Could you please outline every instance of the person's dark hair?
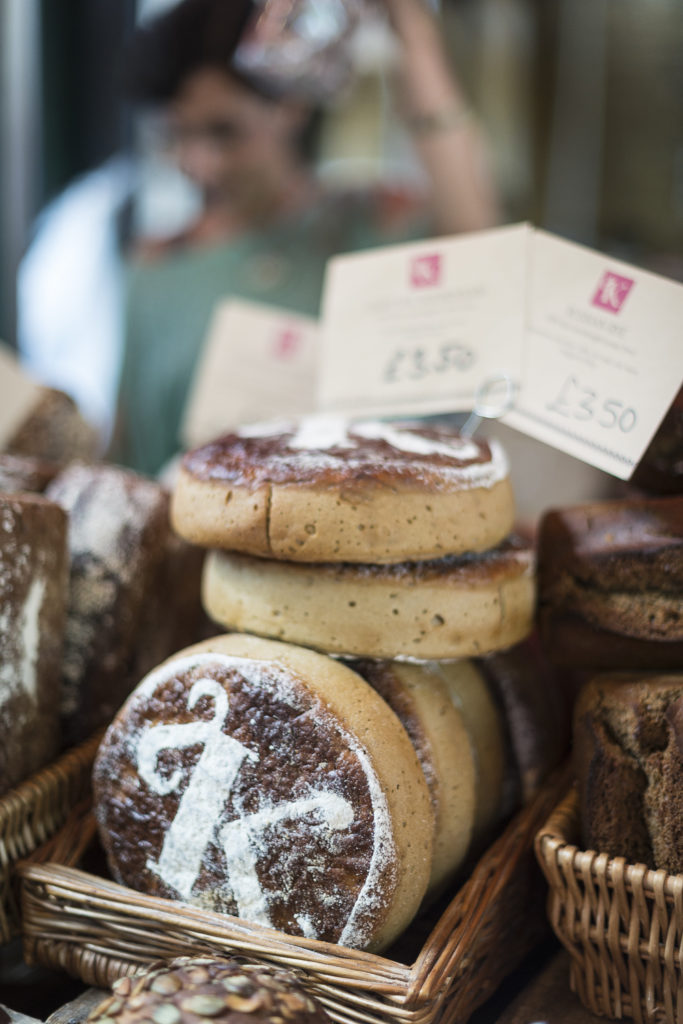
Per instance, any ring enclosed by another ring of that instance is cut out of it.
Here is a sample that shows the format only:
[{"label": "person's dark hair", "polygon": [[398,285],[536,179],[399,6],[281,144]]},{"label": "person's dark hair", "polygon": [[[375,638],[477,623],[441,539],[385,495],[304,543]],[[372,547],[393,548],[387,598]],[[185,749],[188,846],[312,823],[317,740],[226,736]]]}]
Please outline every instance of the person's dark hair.
[{"label": "person's dark hair", "polygon": [[166,104],[177,94],[185,79],[195,71],[208,66],[216,67],[226,72],[230,71],[230,63],[253,8],[251,0],[181,0],[174,7],[140,26],[132,38],[126,62],[126,88],[132,100],[145,104]]},{"label": "person's dark hair", "polygon": [[[125,78],[127,95],[135,102],[146,105],[165,105],[176,96],[185,80],[196,71],[209,67],[214,67],[235,78],[262,98],[275,102],[282,98],[266,88],[263,84],[235,71],[230,63],[254,8],[253,0],[181,0],[174,7],[139,27],[132,39],[127,56]],[[297,151],[304,160],[311,161],[315,156],[323,113],[313,108],[296,142]]]}]

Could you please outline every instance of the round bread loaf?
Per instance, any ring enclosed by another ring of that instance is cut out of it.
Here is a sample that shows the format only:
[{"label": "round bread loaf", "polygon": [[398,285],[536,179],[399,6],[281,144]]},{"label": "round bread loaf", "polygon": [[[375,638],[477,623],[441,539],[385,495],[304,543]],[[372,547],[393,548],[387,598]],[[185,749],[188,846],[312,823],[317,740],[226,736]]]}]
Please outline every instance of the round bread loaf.
[{"label": "round bread loaf", "polygon": [[228,628],[269,636],[333,653],[382,658],[448,659],[475,656],[510,647],[529,634],[533,626],[534,592],[531,548],[522,542],[510,539],[499,547],[483,554],[391,565],[367,565],[327,563],[312,565],[271,560],[223,551],[211,551],[205,562],[202,589],[205,610],[216,622]]},{"label": "round bread loaf", "polygon": [[378,422],[348,423],[340,418],[312,417],[297,425],[276,423],[245,428],[185,455],[172,499],[172,524],[183,537],[199,545],[237,551],[268,558],[310,562],[338,561],[385,563],[485,550],[499,543],[513,527],[514,506],[506,459],[497,443],[463,438],[454,429],[443,426],[392,426]]},{"label": "round bread loaf", "polygon": [[436,662],[423,665],[402,664],[395,661],[363,660],[347,662],[352,669],[362,675],[385,700],[400,719],[412,741],[429,787],[436,823],[433,859],[429,893],[438,892],[462,864],[469,848],[474,823],[477,776],[473,749],[462,712],[456,705]]},{"label": "round bread loaf", "polygon": [[90,1013],[88,1020],[105,1024],[204,1024],[211,1022],[221,1024],[327,1024],[330,1020],[322,1005],[304,990],[301,983],[293,972],[268,964],[246,963],[211,957],[180,957],[167,964],[155,964],[137,975],[118,979],[112,986],[113,994]]},{"label": "round bread loaf", "polygon": [[147,676],[122,708],[104,738],[94,769],[96,817],[113,876],[134,888],[230,914],[286,932],[357,947],[378,949],[387,945],[411,920],[425,892],[431,869],[434,822],[427,785],[409,737],[393,712],[362,678],[343,665],[315,652],[246,636],[221,636],[181,651]]}]

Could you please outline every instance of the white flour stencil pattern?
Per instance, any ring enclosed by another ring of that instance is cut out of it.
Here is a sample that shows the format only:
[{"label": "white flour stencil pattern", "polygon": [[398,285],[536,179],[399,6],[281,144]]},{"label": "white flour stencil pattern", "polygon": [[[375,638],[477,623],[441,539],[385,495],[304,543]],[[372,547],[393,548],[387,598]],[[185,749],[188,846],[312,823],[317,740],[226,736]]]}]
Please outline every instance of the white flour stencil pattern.
[{"label": "white flour stencil pattern", "polygon": [[393,831],[385,795],[365,749],[291,670],[277,664],[211,652],[182,656],[152,672],[133,694],[104,741],[95,770],[97,816],[114,876],[132,887],[228,913],[294,934],[355,946],[365,946],[396,873]]}]

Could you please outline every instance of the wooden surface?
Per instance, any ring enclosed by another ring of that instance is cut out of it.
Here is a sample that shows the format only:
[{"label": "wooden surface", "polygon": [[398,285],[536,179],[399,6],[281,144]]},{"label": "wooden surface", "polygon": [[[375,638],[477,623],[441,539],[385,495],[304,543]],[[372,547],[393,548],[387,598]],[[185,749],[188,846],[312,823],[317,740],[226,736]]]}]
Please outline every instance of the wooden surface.
[{"label": "wooden surface", "polygon": [[497,1019],[496,1024],[595,1024],[604,1023],[608,1019],[596,1016],[585,1007],[569,988],[569,956],[564,949],[555,953],[544,968],[539,972],[501,1014]]},{"label": "wooden surface", "polygon": [[46,1024],[80,1024],[87,1019],[90,1012],[94,1009],[111,993],[107,990],[90,988],[74,1000],[70,1001],[48,1016]]}]

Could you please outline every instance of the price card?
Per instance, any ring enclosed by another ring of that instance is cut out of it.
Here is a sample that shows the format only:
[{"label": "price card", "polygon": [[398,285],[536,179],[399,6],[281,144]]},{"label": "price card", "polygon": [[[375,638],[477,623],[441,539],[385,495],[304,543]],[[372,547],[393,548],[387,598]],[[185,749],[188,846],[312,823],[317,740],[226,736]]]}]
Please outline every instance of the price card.
[{"label": "price card", "polygon": [[12,349],[0,342],[0,451],[4,448],[22,424],[28,417],[38,402],[40,394],[40,386],[23,371]]},{"label": "price card", "polygon": [[315,320],[283,309],[240,300],[229,300],[219,305],[215,310],[191,390],[182,427],[182,439],[185,447],[196,447],[240,424],[279,416],[296,415],[312,411],[314,407],[319,343],[319,328]]},{"label": "price card", "polygon": [[332,259],[328,265],[323,300],[321,366],[318,396],[321,409],[361,414],[389,415],[469,410],[481,381],[504,370],[517,382],[521,368],[526,260],[531,229],[524,224],[449,238],[441,238],[383,248]]},{"label": "price card", "polygon": [[519,430],[625,480],[630,477],[683,381],[683,285],[679,284],[538,230],[530,247],[529,284],[526,338],[520,388],[514,408],[503,421]]}]

